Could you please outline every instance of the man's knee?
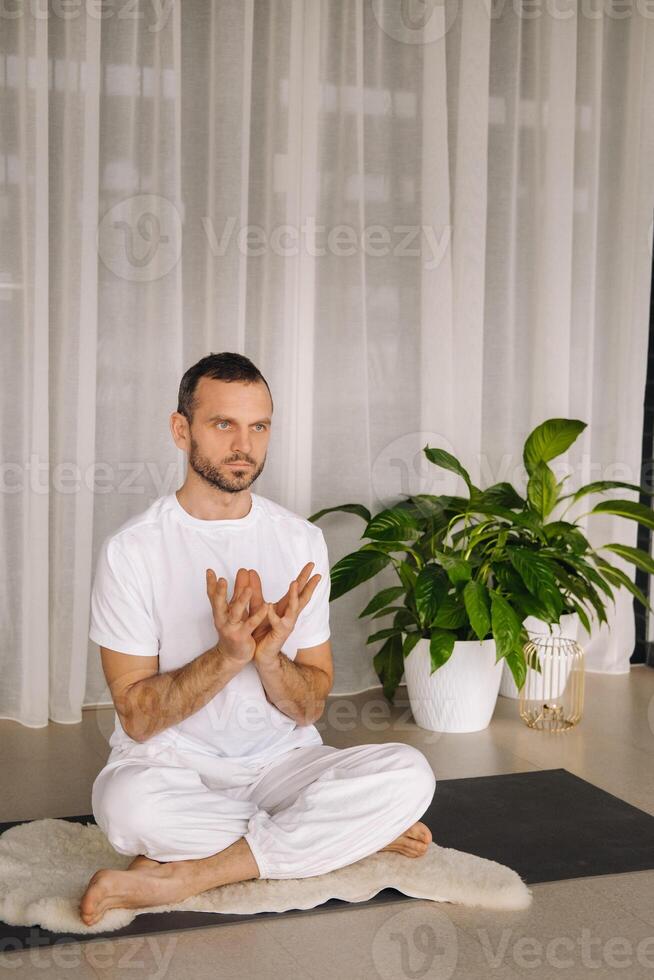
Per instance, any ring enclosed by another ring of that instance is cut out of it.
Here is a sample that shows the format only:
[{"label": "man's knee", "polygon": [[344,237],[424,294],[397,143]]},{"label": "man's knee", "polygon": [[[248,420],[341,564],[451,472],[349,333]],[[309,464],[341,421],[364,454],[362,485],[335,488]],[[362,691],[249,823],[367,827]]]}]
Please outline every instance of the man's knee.
[{"label": "man's knee", "polygon": [[403,769],[408,770],[406,782],[403,792],[406,798],[411,800],[416,808],[424,812],[432,801],[436,786],[436,778],[430,763],[422,752],[414,746],[403,743],[392,743],[394,747],[394,752],[401,760]]},{"label": "man's knee", "polygon": [[115,768],[105,773],[101,772],[94,783],[92,793],[92,811],[97,824],[103,831],[114,848],[120,852],[124,851],[138,853],[138,843],[152,826],[155,816],[152,810],[152,798],[148,766],[129,765]]}]

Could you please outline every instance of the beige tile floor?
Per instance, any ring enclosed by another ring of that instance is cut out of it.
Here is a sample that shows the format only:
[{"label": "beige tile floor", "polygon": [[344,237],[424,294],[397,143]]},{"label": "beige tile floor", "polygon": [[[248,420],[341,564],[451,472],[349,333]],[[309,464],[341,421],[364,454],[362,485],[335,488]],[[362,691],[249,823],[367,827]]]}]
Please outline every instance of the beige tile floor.
[{"label": "beige tile floor", "polygon": [[[654,872],[643,872],[533,885],[534,901],[529,911],[499,914],[418,900],[250,922],[137,937],[57,946],[0,954],[0,974],[15,977],[80,978],[225,978],[278,980],[381,980],[471,978],[654,978]],[[325,743],[339,747],[373,741],[405,741],[422,749],[440,779],[563,767],[654,815],[654,670],[636,665],[627,676],[586,675],[586,711],[582,723],[563,737],[530,732],[518,719],[516,702],[500,698],[489,728],[469,735],[439,735],[418,728],[411,719],[405,687],[399,689],[391,709],[378,689],[351,697],[332,696],[318,725]],[[9,721],[0,721],[0,759],[3,775],[0,821],[89,813],[91,783],[108,755],[107,741],[113,727],[113,709],[87,709],[80,725],[51,724],[35,731]]]}]

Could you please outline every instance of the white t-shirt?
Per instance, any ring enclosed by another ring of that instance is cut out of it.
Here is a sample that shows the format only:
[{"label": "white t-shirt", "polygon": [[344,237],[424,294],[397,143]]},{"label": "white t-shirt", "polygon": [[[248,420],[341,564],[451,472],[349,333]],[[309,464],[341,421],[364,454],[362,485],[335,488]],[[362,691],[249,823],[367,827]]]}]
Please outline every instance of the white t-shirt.
[{"label": "white t-shirt", "polygon": [[[216,643],[217,633],[206,588],[206,568],[227,579],[230,601],[238,568],[255,568],[260,575],[264,600],[277,602],[308,561],[316,563],[311,573],[323,576],[281,651],[292,661],[298,650],[320,644],[330,638],[329,617],[330,572],[328,554],[321,528],[264,496],[251,492],[251,510],[241,519],[204,520],[193,517],[180,505],[175,493],[157,498],[146,511],[127,520],[116,532],[105,539],[100,550],[92,589],[90,639],[99,645],[134,656],[158,656],[160,674],[185,665]],[[165,746],[240,760],[262,762],[296,746],[323,744],[315,725],[300,725],[269,702],[254,662],[249,662],[207,704],[179,723],[138,744],[125,733],[117,713],[110,744],[115,753],[135,745]]]}]

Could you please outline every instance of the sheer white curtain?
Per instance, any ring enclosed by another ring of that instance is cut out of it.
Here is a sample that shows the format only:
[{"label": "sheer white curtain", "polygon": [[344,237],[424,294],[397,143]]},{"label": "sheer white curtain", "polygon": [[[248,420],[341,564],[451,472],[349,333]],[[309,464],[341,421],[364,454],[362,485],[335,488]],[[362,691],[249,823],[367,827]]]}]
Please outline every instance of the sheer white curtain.
[{"label": "sheer white curtain", "polygon": [[[654,26],[644,7],[619,16],[603,5],[575,5],[377,0],[189,0],[110,7],[101,20],[85,5],[38,17],[29,3],[3,16],[0,34],[1,191],[0,284],[2,384],[2,590],[0,716],[31,726],[80,722],[82,706],[110,702],[96,647],[87,638],[90,586],[99,544],[121,523],[182,483],[185,462],[169,436],[168,423],[183,370],[208,351],[239,350],[253,359],[272,385],[276,411],[267,467],[254,489],[306,516],[323,507],[357,500],[375,509],[409,491],[451,491],[457,482],[426,464],[420,448],[428,441],[454,452],[482,486],[506,478],[522,489],[521,448],[528,431],[548,416],[581,417],[589,426],[567,456],[570,489],[593,478],[638,480],[646,356],[654,165]],[[331,606],[337,694],[376,685],[366,622],[356,617],[382,580],[366,583]],[[585,639],[590,670],[627,672],[634,638],[632,599],[623,589],[611,625]],[[332,562],[360,545],[361,522],[354,516],[330,515],[322,521]],[[636,526],[610,518],[585,520],[591,541],[636,544]]]}]

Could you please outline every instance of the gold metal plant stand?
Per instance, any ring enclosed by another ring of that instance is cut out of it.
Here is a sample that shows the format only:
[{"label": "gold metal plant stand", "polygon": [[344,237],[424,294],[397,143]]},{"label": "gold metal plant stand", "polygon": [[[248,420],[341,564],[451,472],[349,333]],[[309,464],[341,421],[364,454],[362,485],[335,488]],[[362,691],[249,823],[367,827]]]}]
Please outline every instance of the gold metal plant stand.
[{"label": "gold metal plant stand", "polygon": [[[575,640],[558,635],[532,633],[524,648],[527,665],[527,676],[519,696],[519,715],[529,728],[558,734],[568,731],[580,721],[583,712],[584,692],[584,651]],[[540,664],[541,670],[535,668]]]}]

